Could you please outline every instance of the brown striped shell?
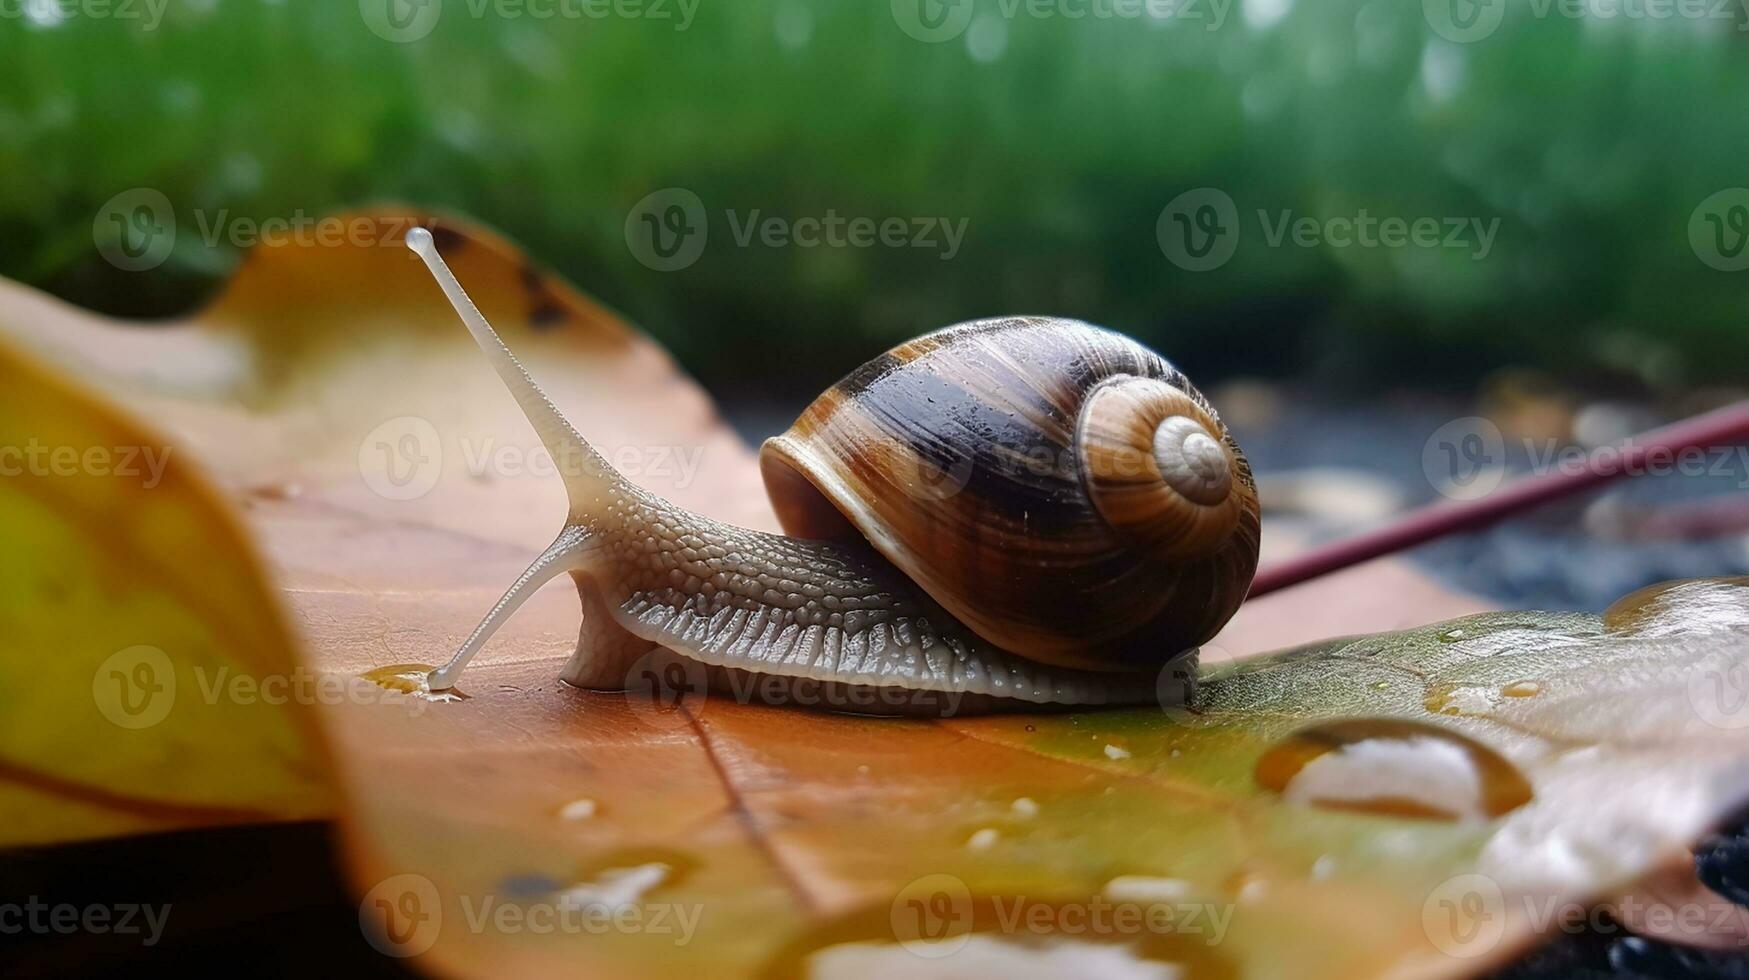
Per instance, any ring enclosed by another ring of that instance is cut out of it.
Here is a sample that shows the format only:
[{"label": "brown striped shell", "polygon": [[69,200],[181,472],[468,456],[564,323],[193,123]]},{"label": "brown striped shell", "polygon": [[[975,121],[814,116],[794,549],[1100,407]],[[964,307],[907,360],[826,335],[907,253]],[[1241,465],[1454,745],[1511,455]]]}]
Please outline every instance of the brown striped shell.
[{"label": "brown striped shell", "polygon": [[815,539],[861,536],[955,617],[989,642],[1038,662],[1085,669],[1136,670],[1156,667],[1216,634],[1245,598],[1258,558],[1259,508],[1249,464],[1205,399],[1178,370],[1149,349],[1119,334],[1078,321],[1028,317],[974,321],[927,334],[866,363],[819,397],[786,433],[766,441],[760,459],[767,490],[786,533]]}]

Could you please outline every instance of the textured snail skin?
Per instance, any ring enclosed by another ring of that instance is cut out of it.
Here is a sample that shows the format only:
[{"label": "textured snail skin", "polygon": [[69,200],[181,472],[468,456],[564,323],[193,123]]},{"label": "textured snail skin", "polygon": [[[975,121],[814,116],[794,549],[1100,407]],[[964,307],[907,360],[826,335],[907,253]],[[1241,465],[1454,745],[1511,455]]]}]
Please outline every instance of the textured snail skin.
[{"label": "textured snail skin", "polygon": [[605,610],[623,631],[645,642],[616,644],[599,633],[582,643],[563,677],[579,686],[621,688],[635,660],[657,644],[703,664],[770,677],[963,696],[944,699],[880,699],[880,704],[916,707],[925,714],[940,709],[987,710],[1008,701],[1032,705],[1095,705],[1179,700],[1191,661],[1179,659],[1180,677],[1158,686],[1158,670],[1139,675],[1081,671],[1036,663],[999,649],[971,633],[864,543],[786,537],[727,525],[684,510],[627,483],[609,485],[590,516],[579,522],[591,543],[573,562],[586,607]]},{"label": "textured snail skin", "polygon": [[[1202,399],[1164,360],[1117,335],[1070,321],[990,320],[928,335],[867,365],[822,397],[789,435],[771,442],[762,458],[773,501],[792,537],[734,527],[691,513],[627,482],[578,434],[503,344],[444,263],[428,230],[412,229],[407,236],[560,467],[572,506],[564,527],[444,665],[427,675],[431,691],[448,690],[488,639],[540,585],[568,571],[579,587],[585,617],[577,649],[561,676],[577,686],[619,690],[634,682],[639,659],[660,645],[699,665],[712,685],[765,700],[801,701],[804,689],[827,707],[888,713],[949,713],[1050,705],[1181,703],[1192,691],[1196,642],[1225,622],[1242,597],[1256,558],[1256,502],[1248,467]],[[824,442],[794,438],[806,428],[821,436],[858,417],[857,410],[891,420],[909,441],[868,439],[841,460],[875,490],[875,474],[912,501],[933,501],[929,519],[894,533],[855,510],[832,508],[805,457]],[[1019,608],[1022,633],[1041,634],[1024,603],[1050,601],[1077,611],[1090,656],[1035,657],[961,621],[953,606],[988,596],[996,613]],[[961,493],[920,495],[927,481],[910,453],[966,435],[981,437]],[[1113,521],[1150,520],[1160,505],[1172,508],[1185,488],[1205,507],[1161,536],[1115,531],[1142,544],[1141,552],[1112,552]],[[946,530],[969,542],[958,564],[907,576],[919,553],[893,547]],[[1067,452],[1050,466],[1014,466],[1001,447],[1034,445]],[[1082,400],[1120,385],[1121,395],[1101,401],[1123,411],[1081,413]],[[1186,411],[1196,423],[1158,442],[1161,423]],[[916,695],[913,700],[855,698],[870,691]],[[983,379],[997,383],[983,401],[969,394]],[[992,507],[985,520],[964,508],[981,499]],[[1002,496],[1004,483],[1016,483],[1033,497]],[[1068,574],[1075,561],[1092,556],[1091,572]],[[1236,504],[1213,492],[1226,482],[1235,490]],[[1212,583],[1197,580],[1209,560],[1218,574]],[[1048,433],[1047,443],[1024,442],[1030,429]],[[739,684],[749,678],[776,680],[777,688]],[[1075,443],[1075,429],[1091,429],[1094,438]],[[961,346],[968,357],[934,358]],[[1230,481],[1220,479],[1220,460],[1231,466]]]},{"label": "textured snail skin", "polygon": [[1049,318],[1005,318],[972,322],[925,335],[871,361],[825,392],[788,432],[767,442],[760,457],[769,495],[787,532],[807,537],[863,538],[979,636],[1035,661],[1089,670],[1153,670],[1213,636],[1242,603],[1258,562],[1259,512],[1254,482],[1246,459],[1202,395],[1166,360],[1127,337],[1078,321]]}]

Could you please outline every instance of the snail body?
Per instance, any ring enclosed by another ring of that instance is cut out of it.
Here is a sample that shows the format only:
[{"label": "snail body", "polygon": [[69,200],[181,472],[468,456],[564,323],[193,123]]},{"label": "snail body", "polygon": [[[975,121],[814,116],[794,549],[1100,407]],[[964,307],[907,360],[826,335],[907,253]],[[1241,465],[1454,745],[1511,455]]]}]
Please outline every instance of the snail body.
[{"label": "snail body", "polygon": [[908,706],[927,712],[1150,702],[1187,695],[1196,646],[1217,632],[1243,600],[1257,561],[1258,508],[1249,466],[1205,399],[1166,360],[1123,336],[1075,321],[1028,317],[980,321],[930,333],[871,361],[820,396],[789,430],[761,450],[761,472],[785,535],[740,528],[693,514],[622,479],[553,407],[455,282],[426,231],[414,228],[406,240],[428,265],[554,457],[579,462],[564,474],[572,507],[564,528],[428,683],[433,690],[449,689],[469,659],[531,592],[563,571],[573,574],[586,614],[577,649],[561,676],[580,687],[621,690],[637,661],[662,646],[722,687],[756,678],[766,700],[806,686],[844,695],[842,703],[893,706],[894,698],[856,700],[854,694],[905,692]]}]

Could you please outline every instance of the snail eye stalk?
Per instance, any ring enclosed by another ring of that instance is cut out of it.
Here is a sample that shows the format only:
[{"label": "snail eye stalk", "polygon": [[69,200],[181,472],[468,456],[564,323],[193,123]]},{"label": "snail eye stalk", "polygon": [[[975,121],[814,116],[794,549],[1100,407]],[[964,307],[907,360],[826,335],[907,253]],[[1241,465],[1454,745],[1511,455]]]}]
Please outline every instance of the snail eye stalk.
[{"label": "snail eye stalk", "polygon": [[429,688],[434,691],[451,689],[469,661],[487,641],[536,590],[561,573],[578,567],[591,542],[586,515],[601,497],[603,490],[617,483],[619,478],[551,402],[489,323],[447,265],[429,229],[418,227],[408,230],[405,244],[423,260],[449,301],[560,467],[571,503],[571,518],[558,536],[518,578],[445,665],[429,673]]}]

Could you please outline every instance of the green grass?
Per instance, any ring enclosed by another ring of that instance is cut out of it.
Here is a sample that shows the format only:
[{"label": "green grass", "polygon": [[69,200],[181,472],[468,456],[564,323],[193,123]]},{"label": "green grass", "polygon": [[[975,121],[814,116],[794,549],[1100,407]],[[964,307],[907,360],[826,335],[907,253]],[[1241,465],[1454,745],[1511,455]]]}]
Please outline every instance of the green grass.
[{"label": "green grass", "polygon": [[[1130,331],[1196,370],[1466,383],[1491,364],[1525,363],[1572,375],[1625,374],[1659,385],[1736,377],[1749,354],[1749,273],[1718,272],[1698,259],[1687,234],[1697,205],[1718,190],[1749,184],[1749,39],[1741,21],[1578,21],[1514,2],[1495,35],[1466,45],[1440,39],[1415,0],[1301,0],[1270,26],[1253,26],[1235,3],[1215,31],[1207,18],[1172,22],[1003,15],[1005,0],[974,0],[977,18],[964,36],[933,45],[906,36],[886,1],[702,0],[685,31],[672,20],[509,17],[478,0],[445,0],[435,30],[417,42],[393,44],[369,30],[356,1],[171,0],[156,27],[78,11],[48,29],[8,16],[0,26],[0,272],[116,313],[169,313],[194,303],[237,261],[234,247],[201,241],[199,221],[312,214],[387,198],[458,209],[492,224],[656,334],[710,383],[790,395],[811,390],[891,341],[959,319],[1012,311],[1070,314]],[[936,248],[775,248],[735,243],[724,210],[793,219],[813,215],[965,219],[966,240],[950,261]],[[1271,246],[1256,211],[1300,216],[1450,217],[1500,223],[1486,259],[1458,249]],[[113,194],[143,185],[169,196],[180,230],[173,255],[151,272],[122,273],[97,254],[92,222]],[[1154,233],[1162,208],[1183,190],[1219,187],[1235,201],[1243,230],[1233,259],[1212,272],[1187,272],[1166,260]],[[697,193],[710,216],[709,244],[691,267],[659,273],[636,260],[624,236],[628,212],[649,193],[674,185]]]}]

